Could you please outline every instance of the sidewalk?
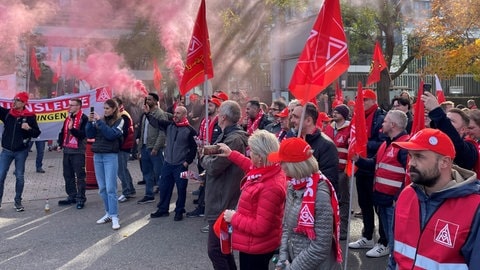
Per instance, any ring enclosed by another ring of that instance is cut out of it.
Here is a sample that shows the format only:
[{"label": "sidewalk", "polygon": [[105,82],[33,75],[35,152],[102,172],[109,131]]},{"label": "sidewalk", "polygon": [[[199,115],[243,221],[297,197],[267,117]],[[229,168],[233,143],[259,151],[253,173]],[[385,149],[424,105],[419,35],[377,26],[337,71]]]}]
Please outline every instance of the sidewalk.
[{"label": "sidewalk", "polygon": [[[56,204],[58,199],[66,197],[62,166],[63,152],[58,152],[54,151],[50,152],[46,149],[43,161],[43,168],[47,173],[37,173],[35,163],[36,151],[34,146],[28,157],[26,162],[24,191],[22,196],[24,205],[37,202],[43,205],[48,197],[50,204]],[[13,161],[6,177],[2,204],[13,203],[15,195],[15,177],[13,174],[15,166]],[[137,196],[142,196],[144,192],[144,186],[139,186],[135,184],[142,179],[142,176],[138,160],[129,161],[128,166],[130,172],[132,176],[134,185],[137,190]],[[86,196],[99,193],[97,189],[93,190],[87,190]],[[118,190],[120,195],[121,187],[119,182]]]}]

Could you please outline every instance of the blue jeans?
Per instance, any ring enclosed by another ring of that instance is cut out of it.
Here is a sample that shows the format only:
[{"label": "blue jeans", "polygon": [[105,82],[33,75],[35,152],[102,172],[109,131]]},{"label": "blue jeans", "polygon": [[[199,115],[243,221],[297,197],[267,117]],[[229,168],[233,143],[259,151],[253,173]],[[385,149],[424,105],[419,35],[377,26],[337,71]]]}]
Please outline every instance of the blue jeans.
[{"label": "blue jeans", "polygon": [[94,153],[94,163],[95,173],[99,188],[99,194],[103,201],[106,213],[113,217],[118,217],[117,185],[116,181],[118,172],[118,153]]},{"label": "blue jeans", "polygon": [[177,189],[177,198],[175,212],[178,213],[184,213],[185,211],[186,194],[188,179],[180,178],[180,173],[187,170],[182,164],[178,165],[172,165],[166,162],[165,163],[162,170],[162,176],[160,179],[159,191],[160,193],[160,198],[159,202],[157,206],[160,212],[169,212],[169,206],[173,191],[174,185],[176,185]]},{"label": "blue jeans", "polygon": [[128,196],[136,193],[135,189],[132,182],[133,181],[130,173],[127,166],[128,166],[128,161],[130,156],[130,152],[120,151],[118,155],[118,178],[120,179],[122,188],[122,194],[126,196]]},{"label": "blue jeans", "polygon": [[146,183],[145,188],[145,197],[154,197],[153,188],[154,185],[157,184],[162,173],[162,169],[164,161],[163,149],[159,149],[159,150],[156,156],[151,155],[152,148],[147,149],[146,145],[143,145],[141,151],[141,166],[143,177]]},{"label": "blue jeans", "polygon": [[43,165],[43,161],[45,149],[46,141],[38,141],[34,140],[36,141],[30,141],[30,144],[29,149],[30,151],[34,143],[37,151],[36,158],[36,170],[42,169]]},{"label": "blue jeans", "polygon": [[390,250],[393,251],[394,236],[393,233],[393,225],[394,207],[392,206],[376,206],[377,214],[380,220],[381,220],[380,224],[383,226],[383,230],[387,239]]},{"label": "blue jeans", "polygon": [[4,183],[10,166],[13,160],[15,160],[15,168],[14,175],[16,176],[15,193],[16,191],[15,200],[18,203],[22,201],[22,195],[24,187],[24,182],[25,162],[28,155],[28,149],[23,150],[14,152],[6,149],[3,149],[0,155],[0,204],[2,201],[4,190]]}]

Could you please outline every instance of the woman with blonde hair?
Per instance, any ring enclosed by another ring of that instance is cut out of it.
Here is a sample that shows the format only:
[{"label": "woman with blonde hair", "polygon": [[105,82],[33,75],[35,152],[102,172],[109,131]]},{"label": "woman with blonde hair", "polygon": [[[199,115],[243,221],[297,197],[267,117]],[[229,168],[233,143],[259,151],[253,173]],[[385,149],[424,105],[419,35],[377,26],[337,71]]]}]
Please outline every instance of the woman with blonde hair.
[{"label": "woman with blonde hair", "polygon": [[232,225],[232,248],[240,251],[240,269],[244,270],[253,269],[259,270],[263,269],[268,270],[269,262],[274,252],[280,245],[283,213],[286,193],[286,178],[279,164],[275,162],[269,162],[267,158],[268,154],[279,150],[279,143],[275,135],[264,130],[257,130],[248,138],[248,145],[250,149],[250,159],[236,151],[232,151],[226,144],[220,143],[220,156],[226,157],[246,172],[241,184],[241,193],[236,210],[224,210],[224,220]]},{"label": "woman with blonde hair", "polygon": [[318,164],[308,143],[299,138],[290,138],[282,141],[278,152],[271,153],[268,157],[269,162],[281,162],[281,166],[288,178],[288,186],[279,259],[276,269],[300,270],[319,269],[340,269],[342,258],[339,242],[339,225],[340,221],[338,203],[333,186],[327,178],[319,171]]}]

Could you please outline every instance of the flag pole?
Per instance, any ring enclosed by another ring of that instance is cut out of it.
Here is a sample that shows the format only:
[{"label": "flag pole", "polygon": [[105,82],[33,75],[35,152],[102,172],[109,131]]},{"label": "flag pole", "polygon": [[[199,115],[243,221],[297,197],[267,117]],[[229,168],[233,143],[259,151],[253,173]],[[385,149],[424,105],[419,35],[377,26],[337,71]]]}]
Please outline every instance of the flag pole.
[{"label": "flag pole", "polygon": [[[203,92],[205,100],[205,130],[206,128],[205,137],[205,145],[209,145],[209,126],[208,107],[208,91],[207,87],[208,85],[208,76],[205,72],[204,79],[204,87]],[[202,132],[204,131],[199,131]]]},{"label": "flag pole", "polygon": [[344,266],[344,270],[348,270],[348,259],[349,249],[348,244],[350,241],[350,231],[351,221],[352,203],[353,185],[355,169],[355,161],[352,162],[351,170],[351,174],[349,184],[350,184],[349,188],[350,192],[349,197],[349,203],[348,218],[347,235],[345,247],[345,257],[344,255],[345,261]]}]

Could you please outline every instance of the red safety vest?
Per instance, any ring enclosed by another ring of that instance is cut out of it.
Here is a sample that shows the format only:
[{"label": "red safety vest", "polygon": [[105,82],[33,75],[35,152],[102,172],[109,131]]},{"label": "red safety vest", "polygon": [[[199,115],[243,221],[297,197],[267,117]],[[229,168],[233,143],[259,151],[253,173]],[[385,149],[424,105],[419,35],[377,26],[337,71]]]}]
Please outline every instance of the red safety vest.
[{"label": "red safety vest", "polygon": [[[377,152],[376,168],[375,175],[374,186],[374,190],[384,194],[393,195],[397,194],[403,185],[405,180],[406,174],[406,170],[398,160],[398,152],[402,149],[394,147],[390,144],[387,148],[387,143],[383,142],[379,148]],[[395,140],[395,142],[403,142],[407,141],[411,137],[406,134]]]},{"label": "red safety vest", "polygon": [[324,133],[332,139],[337,148],[339,160],[339,170],[343,172],[347,164],[348,156],[348,149],[350,134],[350,124],[347,120],[344,125],[337,130],[335,135],[335,127],[334,129],[335,122],[334,122],[326,127]]},{"label": "red safety vest", "polygon": [[480,144],[476,141],[472,139],[467,137],[465,140],[466,141],[473,144],[476,148],[478,153],[478,157],[474,166],[472,169],[477,175],[477,180],[480,176]]},{"label": "red safety vest", "polygon": [[[480,203],[480,195],[474,194],[463,197],[447,199],[435,212],[422,230],[420,220],[421,213],[417,195],[414,189],[410,185],[401,192],[395,210],[394,239],[395,239],[393,255],[399,269],[468,269],[465,259],[462,255],[461,250],[469,234],[471,225]],[[462,211],[467,208],[469,211]]]}]

